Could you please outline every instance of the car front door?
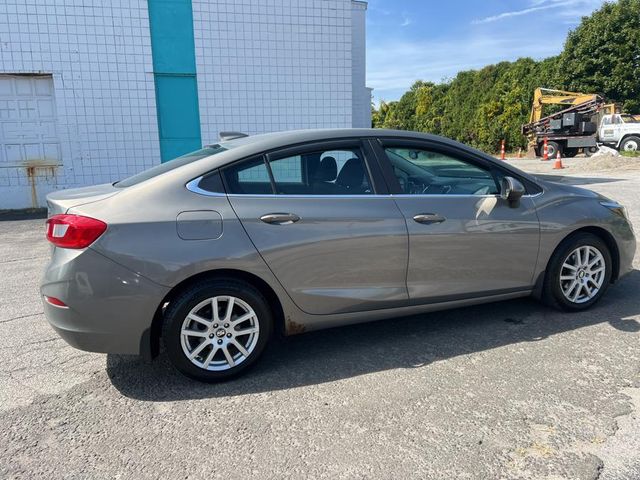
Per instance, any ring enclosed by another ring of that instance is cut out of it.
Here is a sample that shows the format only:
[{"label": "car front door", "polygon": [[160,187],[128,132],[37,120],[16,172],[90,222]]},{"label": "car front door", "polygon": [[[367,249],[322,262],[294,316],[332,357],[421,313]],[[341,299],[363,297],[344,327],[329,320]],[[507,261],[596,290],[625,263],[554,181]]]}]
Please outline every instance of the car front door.
[{"label": "car front door", "polygon": [[376,162],[368,159],[373,155],[368,144],[357,140],[316,143],[274,152],[231,165],[222,171],[229,200],[250,238],[268,265],[300,309],[311,314],[328,314],[361,311],[408,305],[406,270],[408,251],[407,229],[404,218],[389,194]]},{"label": "car front door", "polygon": [[533,201],[528,195],[523,196],[518,206],[513,208],[499,196],[499,178],[505,173],[491,163],[466,151],[438,142],[407,141],[389,139],[371,143],[376,150],[396,202],[405,218],[409,233],[409,258],[407,285],[411,304],[445,301],[523,291],[532,288],[539,243],[539,224]]}]

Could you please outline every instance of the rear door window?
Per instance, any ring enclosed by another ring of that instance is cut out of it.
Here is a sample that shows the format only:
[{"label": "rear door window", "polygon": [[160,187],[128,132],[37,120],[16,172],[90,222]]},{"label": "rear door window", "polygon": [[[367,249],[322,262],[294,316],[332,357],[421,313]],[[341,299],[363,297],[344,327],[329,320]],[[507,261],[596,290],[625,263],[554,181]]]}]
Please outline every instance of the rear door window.
[{"label": "rear door window", "polygon": [[372,193],[371,182],[366,167],[363,154],[360,149],[321,150],[280,157],[275,156],[271,158],[269,163],[273,176],[275,189],[277,194],[308,195],[359,195]]},{"label": "rear door window", "polygon": [[373,193],[372,185],[361,148],[329,149],[305,150],[295,154],[269,155],[268,161],[261,157],[245,160],[223,169],[223,175],[228,193],[237,194],[322,195],[361,195]]}]

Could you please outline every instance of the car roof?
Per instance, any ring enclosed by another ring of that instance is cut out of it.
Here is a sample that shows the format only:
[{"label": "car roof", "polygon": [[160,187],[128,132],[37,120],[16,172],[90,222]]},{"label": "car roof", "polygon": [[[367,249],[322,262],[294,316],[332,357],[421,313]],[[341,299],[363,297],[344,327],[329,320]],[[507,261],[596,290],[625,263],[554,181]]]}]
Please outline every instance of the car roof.
[{"label": "car roof", "polygon": [[218,143],[235,147],[252,145],[263,150],[301,143],[326,140],[359,137],[398,137],[435,140],[441,142],[454,144],[454,142],[447,138],[429,134],[417,132],[397,130],[366,128],[339,128],[329,129],[313,129],[295,130],[275,132],[246,136]]}]

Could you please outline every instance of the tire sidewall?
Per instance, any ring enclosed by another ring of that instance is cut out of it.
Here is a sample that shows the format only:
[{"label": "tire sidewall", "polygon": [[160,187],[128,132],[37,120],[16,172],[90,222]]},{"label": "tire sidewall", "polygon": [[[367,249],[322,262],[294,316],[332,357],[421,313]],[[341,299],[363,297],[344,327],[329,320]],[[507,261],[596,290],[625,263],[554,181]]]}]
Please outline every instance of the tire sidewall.
[{"label": "tire sidewall", "polygon": [[[579,311],[587,309],[597,302],[605,293],[610,283],[612,274],[612,260],[610,252],[605,242],[598,237],[594,235],[586,233],[581,233],[573,236],[565,240],[558,248],[554,254],[549,264],[550,268],[547,274],[545,288],[547,296],[550,296],[551,303],[567,311]],[[572,302],[565,297],[562,291],[559,278],[562,265],[569,254],[574,250],[581,246],[591,246],[599,250],[603,256],[605,261],[605,277],[602,286],[593,298],[583,303],[576,303]]]},{"label": "tire sidewall", "polygon": [[[179,295],[170,303],[165,312],[162,337],[165,348],[171,363],[182,373],[191,378],[206,382],[212,382],[221,381],[235,377],[253,365],[265,348],[271,336],[273,328],[272,314],[264,297],[261,293],[250,284],[236,281],[214,280],[188,288]],[[259,326],[259,335],[257,344],[247,359],[238,365],[228,370],[220,371],[210,371],[200,368],[192,363],[183,352],[181,342],[181,332],[183,321],[192,309],[201,302],[211,297],[227,295],[237,297],[251,306],[256,314]]]},{"label": "tire sidewall", "polygon": [[560,151],[560,145],[555,142],[551,141],[547,143],[548,155],[549,158],[555,158],[557,154],[558,151]]},{"label": "tire sidewall", "polygon": [[590,157],[592,156],[599,150],[598,147],[585,147],[583,150],[585,156]]},{"label": "tire sidewall", "polygon": [[[626,147],[627,142],[634,142],[636,145],[636,151],[640,151],[640,138],[639,138],[635,136],[632,136],[625,138],[622,143],[620,149],[623,151],[627,151],[625,147]],[[635,150],[628,150],[630,151],[634,151]]]}]

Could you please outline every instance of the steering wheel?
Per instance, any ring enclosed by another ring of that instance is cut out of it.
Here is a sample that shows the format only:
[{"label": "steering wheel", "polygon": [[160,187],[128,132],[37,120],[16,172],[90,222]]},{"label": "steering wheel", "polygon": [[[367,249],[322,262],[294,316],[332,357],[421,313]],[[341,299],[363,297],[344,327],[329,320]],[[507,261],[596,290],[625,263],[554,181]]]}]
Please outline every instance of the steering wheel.
[{"label": "steering wheel", "polygon": [[430,184],[423,188],[422,194],[428,194],[430,189],[433,190],[437,187],[438,191],[431,192],[434,194],[448,194],[452,189],[451,185],[436,185]]}]

